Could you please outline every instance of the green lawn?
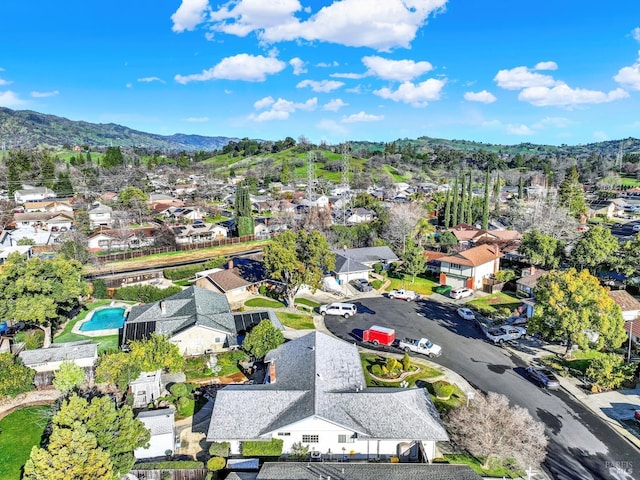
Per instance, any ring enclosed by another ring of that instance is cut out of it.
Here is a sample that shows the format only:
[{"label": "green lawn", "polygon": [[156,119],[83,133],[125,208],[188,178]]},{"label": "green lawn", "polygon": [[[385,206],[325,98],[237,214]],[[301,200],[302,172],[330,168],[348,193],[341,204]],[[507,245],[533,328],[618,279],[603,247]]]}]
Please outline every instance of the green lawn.
[{"label": "green lawn", "polygon": [[636,178],[634,176],[630,176],[624,175],[625,176],[621,176],[620,181],[622,186],[629,187],[633,187],[640,186],[640,181]]},{"label": "green lawn", "polygon": [[310,307],[314,309],[319,308],[320,304],[312,300],[304,298],[296,298],[294,302],[295,304],[299,304],[304,305]]},{"label": "green lawn", "polygon": [[23,408],[12,413],[0,420],[0,478],[4,480],[20,480],[22,473],[21,469],[28,458],[32,447],[39,445],[43,433],[47,424],[50,407],[46,406],[36,406]]},{"label": "green lawn", "polygon": [[248,307],[272,308],[283,308],[285,305],[279,301],[267,298],[261,297],[263,298],[253,298],[248,300],[243,304]]},{"label": "green lawn", "polygon": [[501,292],[481,297],[467,302],[467,305],[474,308],[485,315],[493,316],[491,315],[501,314],[508,317],[513,311],[522,305],[521,301],[517,297]]},{"label": "green lawn", "polygon": [[[367,386],[400,387],[400,381],[396,382],[381,382],[373,378],[369,373],[372,366],[378,364],[382,365],[386,363],[387,358],[379,354],[361,353],[360,355]],[[416,366],[420,367],[420,371],[415,374],[404,377],[411,388],[417,384],[420,385],[429,383],[429,380],[441,376],[442,372],[426,365],[420,362],[411,361],[411,366]]]},{"label": "green lawn", "polygon": [[484,477],[511,478],[520,478],[524,476],[524,472],[514,472],[510,469],[506,467],[496,467],[486,470],[482,470],[482,462],[476,458],[470,455],[454,454],[444,454],[444,459],[451,464],[465,464],[470,466],[475,472]]},{"label": "green lawn", "polygon": [[307,314],[282,311],[277,311],[276,314],[281,322],[287,327],[294,329],[314,329],[315,327],[312,316]]},{"label": "green lawn", "polygon": [[432,288],[440,284],[429,278],[415,276],[415,280],[414,282],[411,276],[405,275],[401,278],[389,278],[391,284],[386,288],[389,290],[405,288],[409,290],[412,290],[423,296],[427,296],[432,294]]},{"label": "green lawn", "polygon": [[562,373],[565,368],[570,370],[578,371],[584,374],[593,360],[606,354],[595,350],[588,349],[590,350],[579,350],[572,353],[572,358],[568,359],[564,359],[554,355],[550,355],[543,358],[543,362]]}]

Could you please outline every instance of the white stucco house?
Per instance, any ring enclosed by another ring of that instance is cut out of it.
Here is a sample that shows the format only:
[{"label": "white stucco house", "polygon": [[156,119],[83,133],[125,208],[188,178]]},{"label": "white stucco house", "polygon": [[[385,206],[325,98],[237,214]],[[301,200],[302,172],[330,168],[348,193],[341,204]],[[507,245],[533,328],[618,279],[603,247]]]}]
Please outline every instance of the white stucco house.
[{"label": "white stucco house", "polygon": [[36,187],[28,185],[22,185],[23,188],[14,192],[14,199],[16,203],[22,204],[26,202],[35,201],[40,201],[44,200],[48,198],[56,198],[56,193],[52,190],[47,187]]},{"label": "white stucco house", "polygon": [[136,418],[141,421],[150,432],[151,436],[148,447],[134,450],[134,455],[136,459],[143,459],[165,457],[167,451],[175,452],[176,448],[176,431],[174,418],[176,413],[171,407],[162,409],[143,411],[138,414]]},{"label": "white stucco house", "polygon": [[264,385],[231,385],[219,391],[213,409],[206,441],[230,441],[232,454],[240,454],[242,441],[283,440],[283,454],[290,452],[293,444],[299,442],[308,447],[312,455],[337,458],[341,455],[353,460],[387,459],[393,456],[405,458],[420,445],[429,461],[435,457],[435,442],[449,439],[426,389],[419,388],[367,388],[359,353],[355,345],[320,332],[314,332],[286,343],[267,354],[268,372]]},{"label": "white stucco house", "polygon": [[100,227],[112,228],[113,223],[113,217],[112,219],[113,210],[110,206],[97,202],[92,205],[88,212],[90,223],[90,227],[93,229]]}]

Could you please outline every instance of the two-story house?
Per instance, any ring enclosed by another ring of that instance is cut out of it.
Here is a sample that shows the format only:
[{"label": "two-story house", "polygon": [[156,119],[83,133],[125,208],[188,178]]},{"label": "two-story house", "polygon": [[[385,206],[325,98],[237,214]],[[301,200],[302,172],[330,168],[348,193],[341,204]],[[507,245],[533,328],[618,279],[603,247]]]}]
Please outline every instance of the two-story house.
[{"label": "two-story house", "polygon": [[111,228],[113,225],[113,220],[112,216],[113,210],[111,207],[98,202],[95,202],[88,211],[89,218],[90,222],[90,228],[93,229],[101,227]]},{"label": "two-story house", "polygon": [[443,285],[449,285],[454,288],[461,287],[465,287],[473,289],[481,289],[483,284],[483,279],[488,278],[499,271],[502,254],[497,246],[483,244],[458,253],[438,258],[440,282]]}]

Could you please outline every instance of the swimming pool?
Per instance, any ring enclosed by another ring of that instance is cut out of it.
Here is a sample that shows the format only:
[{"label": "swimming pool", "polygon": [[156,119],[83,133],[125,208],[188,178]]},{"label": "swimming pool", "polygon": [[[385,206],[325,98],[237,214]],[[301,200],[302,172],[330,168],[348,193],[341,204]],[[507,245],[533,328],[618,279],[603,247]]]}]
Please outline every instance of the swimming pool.
[{"label": "swimming pool", "polygon": [[80,326],[80,331],[91,331],[111,329],[117,329],[123,326],[125,318],[125,307],[108,307],[99,310],[95,310],[91,318]]}]

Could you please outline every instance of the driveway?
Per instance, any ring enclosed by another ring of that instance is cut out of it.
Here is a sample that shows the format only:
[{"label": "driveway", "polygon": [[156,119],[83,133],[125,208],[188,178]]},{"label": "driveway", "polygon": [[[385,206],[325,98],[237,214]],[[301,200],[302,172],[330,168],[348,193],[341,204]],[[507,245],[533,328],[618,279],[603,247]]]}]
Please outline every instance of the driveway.
[{"label": "driveway", "polygon": [[[526,363],[506,349],[488,343],[473,322],[463,320],[455,314],[459,304],[454,301],[437,302],[427,299],[416,302],[405,302],[383,298],[373,298],[354,301],[358,308],[358,314],[351,318],[325,316],[325,323],[328,329],[337,336],[349,341],[361,343],[361,332],[373,324],[395,329],[397,338],[407,337],[426,337],[443,348],[443,355],[432,361],[459,373],[473,386],[483,391],[493,391],[505,394],[513,403],[527,408],[533,417],[543,422],[550,440],[545,468],[553,478],[565,480],[639,479],[640,463],[637,450],[616,433],[601,419],[563,390],[552,392],[541,389],[528,380],[524,374]],[[619,466],[636,465],[632,472],[627,468],[621,477]],[[398,350],[386,348],[389,352]]]}]

